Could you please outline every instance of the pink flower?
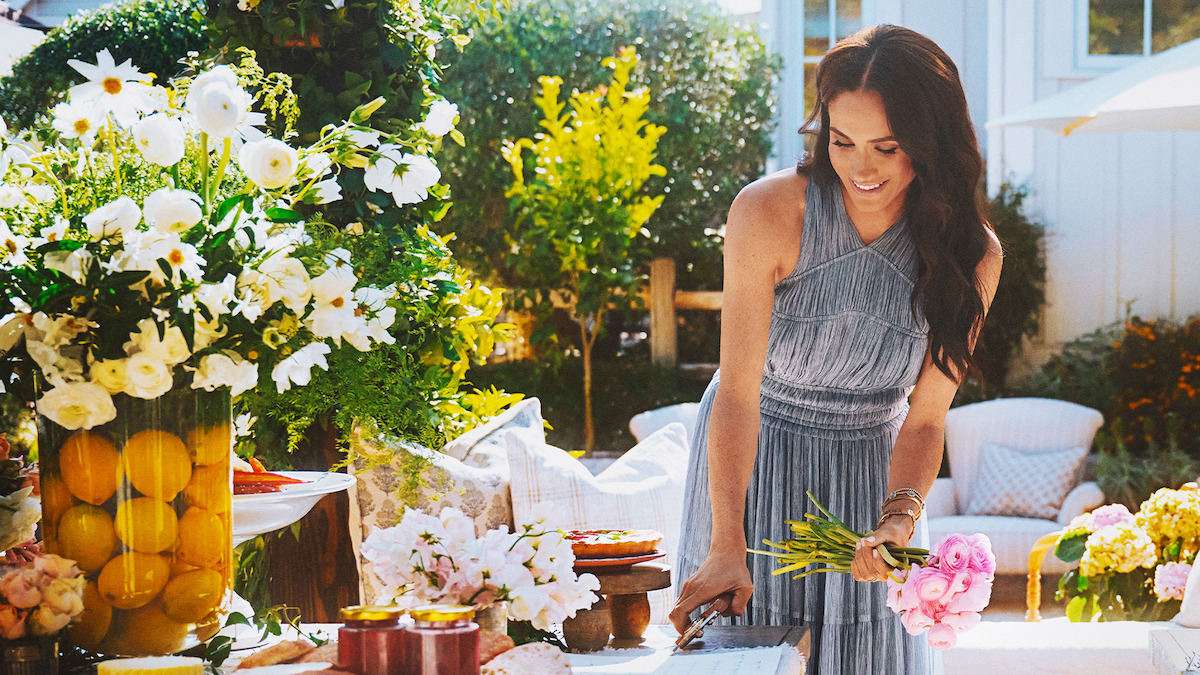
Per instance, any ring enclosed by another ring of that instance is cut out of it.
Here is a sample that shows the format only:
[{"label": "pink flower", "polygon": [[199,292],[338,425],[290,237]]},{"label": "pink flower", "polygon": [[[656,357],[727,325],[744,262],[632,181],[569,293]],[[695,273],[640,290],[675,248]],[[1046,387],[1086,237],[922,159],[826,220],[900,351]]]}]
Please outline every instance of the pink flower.
[{"label": "pink flower", "polygon": [[949,626],[943,623],[938,623],[931,627],[926,637],[929,644],[932,648],[939,650],[949,649],[955,646],[957,639],[957,634],[955,630]]},{"label": "pink flower", "polygon": [[1188,577],[1192,566],[1188,564],[1171,562],[1163,564],[1155,570],[1154,585],[1154,591],[1160,601],[1175,599],[1182,600]]},{"label": "pink flower", "polygon": [[978,612],[986,608],[989,602],[992,588],[992,581],[980,572],[969,579],[967,588],[946,601],[946,610],[951,613]]},{"label": "pink flower", "polygon": [[0,580],[0,593],[9,604],[19,609],[26,609],[38,605],[42,599],[42,595],[36,583],[36,571],[23,569],[16,569],[5,574]]},{"label": "pink flower", "polygon": [[971,546],[971,556],[969,565],[972,570],[985,574],[989,580],[994,576],[996,564],[990,541],[984,533],[971,534],[967,539]]},{"label": "pink flower", "polygon": [[958,632],[970,630],[980,623],[981,617],[978,612],[970,611],[957,613],[947,612],[939,619],[939,622]]},{"label": "pink flower", "polygon": [[960,534],[948,534],[939,544],[935,553],[938,559],[938,567],[951,575],[964,571],[969,567],[973,554],[972,547],[967,538]]},{"label": "pink flower", "polygon": [[1092,530],[1094,531],[1106,526],[1112,525],[1116,525],[1124,527],[1133,525],[1135,522],[1135,517],[1124,504],[1109,504],[1098,508],[1091,512]]},{"label": "pink flower", "polygon": [[45,554],[34,559],[33,563],[34,569],[48,576],[53,579],[68,578],[74,578],[80,576],[80,571],[75,565],[74,561],[52,554]]},{"label": "pink flower", "polygon": [[0,605],[0,636],[6,639],[17,639],[26,636],[25,619],[25,614],[11,605]]},{"label": "pink flower", "polygon": [[914,568],[909,578],[916,595],[921,601],[930,602],[941,601],[950,589],[952,578],[941,570],[930,568]]},{"label": "pink flower", "polygon": [[934,620],[923,612],[919,607],[908,610],[902,614],[901,621],[907,632],[911,635],[919,635],[934,625]]}]

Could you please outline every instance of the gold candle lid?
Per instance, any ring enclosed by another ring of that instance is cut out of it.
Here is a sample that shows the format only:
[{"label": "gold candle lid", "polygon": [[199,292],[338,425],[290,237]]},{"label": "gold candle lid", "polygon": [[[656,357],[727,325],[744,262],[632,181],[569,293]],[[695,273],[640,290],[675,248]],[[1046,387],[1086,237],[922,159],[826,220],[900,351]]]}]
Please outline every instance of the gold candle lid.
[{"label": "gold candle lid", "polygon": [[412,609],[410,614],[414,620],[425,622],[468,620],[474,618],[475,610],[472,606],[452,605],[428,605]]},{"label": "gold candle lid", "polygon": [[347,607],[339,609],[339,616],[342,621],[353,620],[364,620],[373,621],[393,619],[397,619],[407,611],[397,606],[379,606],[360,605]]}]

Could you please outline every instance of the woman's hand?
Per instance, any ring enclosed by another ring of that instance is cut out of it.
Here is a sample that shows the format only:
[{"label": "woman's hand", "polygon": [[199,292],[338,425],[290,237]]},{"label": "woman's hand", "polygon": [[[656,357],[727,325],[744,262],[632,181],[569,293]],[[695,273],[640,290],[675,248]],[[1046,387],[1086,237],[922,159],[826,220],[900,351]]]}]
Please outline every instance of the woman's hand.
[{"label": "woman's hand", "polygon": [[[700,606],[710,603],[721,603],[718,607],[723,616],[739,616],[743,614],[754,587],[747,567],[745,554],[743,550],[720,553],[710,552],[701,566],[681,587],[680,595],[669,615],[669,619],[681,636],[690,624],[689,614]],[[731,603],[717,597],[729,593],[734,597]]]},{"label": "woman's hand", "polygon": [[855,557],[851,564],[851,572],[857,581],[884,581],[893,568],[885,562],[875,547],[886,544],[892,547],[907,547],[912,535],[909,518],[901,516],[894,516],[889,518],[876,530],[857,542]]}]

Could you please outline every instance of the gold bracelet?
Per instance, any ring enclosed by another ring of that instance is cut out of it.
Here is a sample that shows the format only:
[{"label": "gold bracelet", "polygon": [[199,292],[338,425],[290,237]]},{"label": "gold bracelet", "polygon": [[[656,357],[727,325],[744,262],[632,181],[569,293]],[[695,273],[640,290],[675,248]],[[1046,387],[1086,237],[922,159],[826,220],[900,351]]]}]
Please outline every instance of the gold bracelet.
[{"label": "gold bracelet", "polygon": [[885,520],[892,516],[905,516],[911,519],[912,525],[912,529],[909,534],[910,538],[915,534],[916,523],[918,516],[911,508],[907,510],[900,510],[884,511],[878,520],[876,530],[883,526]]}]

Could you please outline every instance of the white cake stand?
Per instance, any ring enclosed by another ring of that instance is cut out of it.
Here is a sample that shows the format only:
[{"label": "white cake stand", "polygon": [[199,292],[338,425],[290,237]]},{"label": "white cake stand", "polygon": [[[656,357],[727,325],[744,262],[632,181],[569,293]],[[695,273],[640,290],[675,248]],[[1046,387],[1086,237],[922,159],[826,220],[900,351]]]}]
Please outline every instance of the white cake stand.
[{"label": "white cake stand", "polygon": [[301,480],[306,482],[281,486],[281,491],[277,492],[237,495],[233,496],[232,542],[236,546],[256,536],[283,528],[302,519],[323,496],[345,490],[355,484],[355,477],[344,473],[311,471],[278,471],[273,473]]}]

